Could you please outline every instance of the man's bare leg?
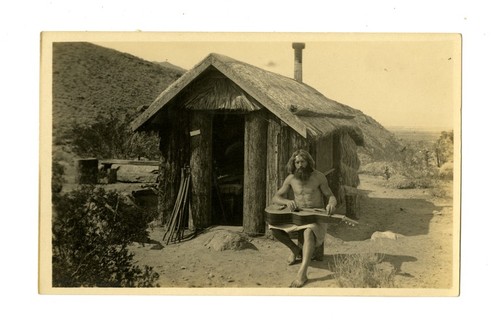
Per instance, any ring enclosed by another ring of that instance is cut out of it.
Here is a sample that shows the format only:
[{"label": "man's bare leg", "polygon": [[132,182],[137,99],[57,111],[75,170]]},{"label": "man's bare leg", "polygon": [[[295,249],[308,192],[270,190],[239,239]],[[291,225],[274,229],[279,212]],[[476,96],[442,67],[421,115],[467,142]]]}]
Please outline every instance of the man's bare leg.
[{"label": "man's bare leg", "polygon": [[290,287],[302,287],[308,281],[307,274],[307,270],[314,252],[316,239],[314,234],[312,230],[308,228],[304,230],[304,243],[302,251],[302,256],[303,256],[301,265],[298,272],[295,280],[291,283]]},{"label": "man's bare leg", "polygon": [[279,241],[288,247],[292,252],[292,253],[287,261],[289,265],[293,265],[294,264],[298,262],[296,260],[300,259],[303,256],[301,255],[302,251],[301,248],[296,244],[293,241],[290,237],[288,233],[282,230],[276,229],[271,229],[271,231],[274,237]]}]

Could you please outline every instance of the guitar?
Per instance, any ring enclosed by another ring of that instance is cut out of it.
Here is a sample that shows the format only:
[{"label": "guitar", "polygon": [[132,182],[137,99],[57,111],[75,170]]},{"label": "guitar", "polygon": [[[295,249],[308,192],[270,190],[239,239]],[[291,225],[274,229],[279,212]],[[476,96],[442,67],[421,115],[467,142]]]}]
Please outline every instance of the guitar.
[{"label": "guitar", "polygon": [[344,215],[338,214],[328,215],[325,209],[313,208],[302,208],[295,211],[292,211],[284,205],[271,205],[265,208],[265,221],[269,224],[273,225],[288,224],[303,225],[320,222],[333,223],[331,222],[340,221],[348,225],[353,226],[359,225],[357,221],[351,219]]}]

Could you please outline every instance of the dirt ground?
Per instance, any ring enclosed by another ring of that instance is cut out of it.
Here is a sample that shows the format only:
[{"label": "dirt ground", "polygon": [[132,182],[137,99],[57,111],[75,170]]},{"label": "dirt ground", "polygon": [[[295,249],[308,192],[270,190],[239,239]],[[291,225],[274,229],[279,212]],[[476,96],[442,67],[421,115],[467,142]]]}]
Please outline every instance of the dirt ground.
[{"label": "dirt ground", "polygon": [[[395,284],[396,288],[424,288],[447,289],[453,285],[453,214],[452,199],[432,189],[419,189],[405,190],[386,188],[382,177],[361,175],[360,217],[358,226],[353,227],[342,224],[330,224],[325,241],[324,256],[323,261],[313,261],[308,271],[309,280],[305,287],[312,288],[334,288],[338,286],[330,270],[334,255],[350,254],[379,253],[383,255],[383,264],[396,271]],[[267,237],[248,237],[247,249],[217,251],[213,246],[213,239],[235,232],[242,232],[242,227],[215,226],[209,229],[191,240],[180,243],[166,245],[161,241],[165,231],[160,227],[152,229],[149,237],[156,243],[146,244],[134,243],[130,249],[134,254],[138,265],[150,265],[160,276],[159,281],[160,287],[173,287],[177,288],[196,287],[208,288],[213,287],[244,288],[248,287],[287,288],[295,276],[300,265],[287,266],[286,261],[289,252],[282,244]],[[398,238],[371,239],[373,232],[394,232]],[[451,190],[451,181],[443,187]]]}]

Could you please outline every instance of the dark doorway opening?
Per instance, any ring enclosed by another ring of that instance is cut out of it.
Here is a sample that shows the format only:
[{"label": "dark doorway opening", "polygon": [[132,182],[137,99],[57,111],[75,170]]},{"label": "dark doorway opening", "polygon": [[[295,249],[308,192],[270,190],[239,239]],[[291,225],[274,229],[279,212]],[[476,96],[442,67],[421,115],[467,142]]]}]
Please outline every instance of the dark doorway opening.
[{"label": "dark doorway opening", "polygon": [[243,222],[243,182],[244,160],[244,139],[245,123],[244,116],[240,114],[215,114],[213,120],[213,162],[214,160],[213,197],[213,223],[221,225],[226,225],[241,226]]}]

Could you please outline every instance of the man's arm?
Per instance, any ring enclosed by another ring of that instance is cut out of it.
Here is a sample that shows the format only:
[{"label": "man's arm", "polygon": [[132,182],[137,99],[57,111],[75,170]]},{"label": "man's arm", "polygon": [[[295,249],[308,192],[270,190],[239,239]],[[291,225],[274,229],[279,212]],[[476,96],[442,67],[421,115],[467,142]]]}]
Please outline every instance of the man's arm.
[{"label": "man's arm", "polygon": [[327,199],[328,197],[328,203],[326,207],[326,211],[329,215],[333,214],[337,205],[337,201],[330,188],[327,181],[326,176],[320,173],[320,189],[323,194]]},{"label": "man's arm", "polygon": [[291,187],[291,186],[290,182],[293,176],[294,175],[289,175],[285,180],[282,186],[275,194],[272,199],[273,203],[281,205],[285,205],[292,211],[296,210],[297,206],[294,200],[290,200],[285,197],[288,193]]}]

